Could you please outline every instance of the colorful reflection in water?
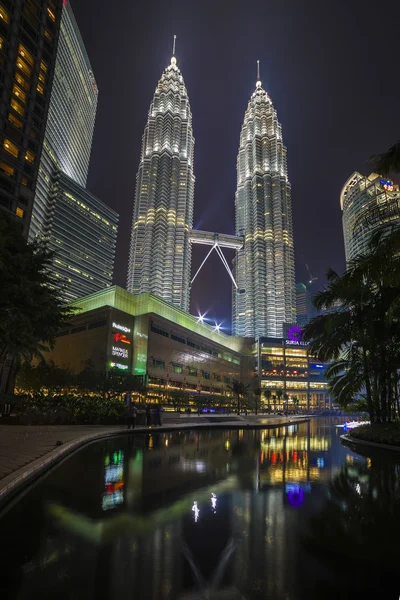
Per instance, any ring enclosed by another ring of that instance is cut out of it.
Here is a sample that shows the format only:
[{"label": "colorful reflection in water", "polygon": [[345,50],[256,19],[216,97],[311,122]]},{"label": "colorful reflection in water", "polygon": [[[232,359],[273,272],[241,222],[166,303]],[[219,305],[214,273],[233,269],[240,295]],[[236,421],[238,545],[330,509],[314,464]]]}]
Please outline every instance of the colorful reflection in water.
[{"label": "colorful reflection in water", "polygon": [[63,463],[33,487],[0,517],[2,588],[5,598],[112,599],[151,598],[155,600],[223,599],[326,600],[339,598],[398,598],[397,567],[397,544],[400,533],[400,465],[388,457],[360,456],[341,446],[336,422],[319,418],[305,424],[268,430],[213,430],[124,436],[89,446]]}]

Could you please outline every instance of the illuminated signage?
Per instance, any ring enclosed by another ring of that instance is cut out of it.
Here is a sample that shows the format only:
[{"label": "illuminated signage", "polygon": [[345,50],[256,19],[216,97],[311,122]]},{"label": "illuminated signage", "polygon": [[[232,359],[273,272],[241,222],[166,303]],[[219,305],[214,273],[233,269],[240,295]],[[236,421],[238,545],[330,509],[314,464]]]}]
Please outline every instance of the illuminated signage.
[{"label": "illuminated signage", "polygon": [[393,191],[394,187],[393,185],[393,181],[384,179],[380,179],[380,184],[382,188],[386,191]]},{"label": "illuminated signage", "polygon": [[308,343],[303,341],[300,341],[292,340],[289,339],[285,341],[285,345],[291,345],[304,346],[308,346]]},{"label": "illuminated signage", "polygon": [[131,345],[129,344],[131,343],[130,341],[126,336],[126,335],[119,333],[114,333],[113,336],[115,341],[127,344]]},{"label": "illuminated signage", "polygon": [[113,368],[117,368],[123,370],[127,370],[129,366],[114,362],[111,362],[110,365]]},{"label": "illuminated signage", "polygon": [[128,358],[128,351],[126,348],[122,348],[115,346],[113,346],[112,349],[112,355],[115,356],[123,358]]},{"label": "illuminated signage", "polygon": [[125,333],[131,333],[131,329],[127,327],[117,323],[113,322],[112,327],[119,330],[124,332]]}]

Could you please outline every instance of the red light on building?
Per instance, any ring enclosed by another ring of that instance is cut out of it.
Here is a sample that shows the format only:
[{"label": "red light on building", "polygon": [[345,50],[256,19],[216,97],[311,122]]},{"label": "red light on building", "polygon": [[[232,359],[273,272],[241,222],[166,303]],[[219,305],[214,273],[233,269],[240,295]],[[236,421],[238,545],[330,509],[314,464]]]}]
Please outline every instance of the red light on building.
[{"label": "red light on building", "polygon": [[124,343],[129,344],[131,343],[125,335],[117,332],[113,334],[114,338],[115,341]]}]

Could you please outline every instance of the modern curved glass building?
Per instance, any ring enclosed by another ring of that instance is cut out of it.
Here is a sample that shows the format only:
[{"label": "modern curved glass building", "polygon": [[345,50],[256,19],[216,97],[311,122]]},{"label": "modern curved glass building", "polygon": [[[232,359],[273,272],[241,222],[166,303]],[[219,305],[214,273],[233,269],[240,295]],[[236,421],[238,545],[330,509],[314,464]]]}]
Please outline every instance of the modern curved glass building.
[{"label": "modern curved glass building", "polygon": [[291,191],[287,170],[286,150],[282,138],[282,128],[271,100],[258,78],[255,90],[250,98],[242,126],[237,164],[237,189],[235,199],[236,234],[245,238],[244,247],[236,253],[234,268],[238,288],[233,290],[233,304],[232,327],[234,335],[258,338],[262,336],[271,337],[282,337],[284,323],[295,323],[296,311]]},{"label": "modern curved glass building", "polygon": [[149,292],[185,310],[189,310],[191,258],[190,231],[192,227],[195,176],[193,172],[194,142],[192,127],[192,116],[186,87],[175,57],[172,56],[170,64],[164,71],[158,83],[150,107],[142,141],[141,157],[137,175],[133,214],[127,284],[128,291],[137,294]]},{"label": "modern curved glass building", "polygon": [[346,261],[348,263],[359,255],[368,252],[369,242],[373,233],[384,226],[400,225],[400,193],[398,185],[394,185],[392,181],[382,178],[374,172],[367,177],[355,171],[345,184],[341,192],[340,201],[342,212],[343,231],[344,237]]}]

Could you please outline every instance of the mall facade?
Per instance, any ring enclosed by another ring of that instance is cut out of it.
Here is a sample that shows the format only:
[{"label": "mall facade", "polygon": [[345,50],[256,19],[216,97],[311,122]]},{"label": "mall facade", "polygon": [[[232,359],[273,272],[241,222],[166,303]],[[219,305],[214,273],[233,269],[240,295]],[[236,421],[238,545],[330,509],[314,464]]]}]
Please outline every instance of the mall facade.
[{"label": "mall facade", "polygon": [[328,364],[318,360],[309,353],[307,342],[292,339],[260,338],[253,346],[254,365],[255,373],[260,382],[262,393],[261,397],[263,402],[273,410],[290,410],[327,409],[331,408],[331,402],[328,390],[328,384],[325,377],[325,371]]},{"label": "mall facade", "polygon": [[273,338],[260,338],[259,343],[253,339],[227,335],[158,297],[148,293],[135,295],[115,285],[80,299],[75,303],[79,309],[57,336],[54,348],[45,357],[61,367],[67,367],[77,374],[90,362],[97,371],[131,374],[140,378],[147,389],[147,399],[172,404],[178,396],[189,404],[208,403],[213,398],[213,403],[223,406],[233,406],[236,402],[231,389],[234,379],[249,386],[248,397],[254,399],[254,390],[261,388],[261,408],[273,410],[323,408],[329,407],[329,398],[324,377],[325,365],[310,357],[305,342]]}]

